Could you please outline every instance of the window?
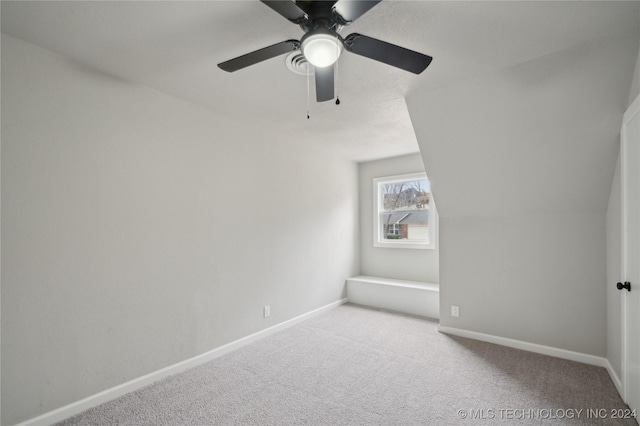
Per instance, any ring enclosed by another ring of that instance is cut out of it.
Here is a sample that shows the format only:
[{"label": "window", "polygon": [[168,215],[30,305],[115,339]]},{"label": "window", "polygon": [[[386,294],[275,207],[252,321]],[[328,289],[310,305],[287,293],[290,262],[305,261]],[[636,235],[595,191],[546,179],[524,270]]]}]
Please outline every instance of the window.
[{"label": "window", "polygon": [[392,238],[396,239],[399,238],[400,232],[400,225],[396,223],[393,223],[389,224],[385,224],[386,228],[387,228],[386,233],[388,239]]},{"label": "window", "polygon": [[415,173],[406,175],[378,178],[374,179],[374,247],[380,247],[434,249],[436,241],[437,221],[437,215],[430,189],[430,185],[425,173]]}]

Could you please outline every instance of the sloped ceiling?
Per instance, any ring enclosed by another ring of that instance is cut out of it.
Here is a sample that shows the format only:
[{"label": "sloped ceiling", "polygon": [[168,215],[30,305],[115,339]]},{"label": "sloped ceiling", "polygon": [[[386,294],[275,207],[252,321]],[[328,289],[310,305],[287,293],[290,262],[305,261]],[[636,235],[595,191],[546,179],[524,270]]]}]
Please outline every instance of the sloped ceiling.
[{"label": "sloped ceiling", "polygon": [[[276,58],[232,74],[219,70],[216,64],[241,54],[287,39],[301,37],[301,30],[257,1],[93,2],[33,1],[2,1],[2,32],[59,53],[78,62],[134,83],[144,85],[223,113],[258,121],[279,131],[332,150],[356,162],[417,152],[419,148],[404,98],[413,95],[416,106],[428,103],[428,109],[412,115],[414,120],[427,120],[423,114],[433,114],[431,122],[451,110],[438,107],[438,98],[449,106],[456,98],[448,99],[447,90],[465,92],[470,80],[490,74],[496,79],[509,78],[513,67],[541,57],[563,57],[564,69],[575,70],[572,61],[582,61],[582,57],[571,55],[572,48],[605,39],[632,37],[640,27],[640,2],[477,2],[397,1],[385,0],[343,31],[343,35],[358,32],[429,54],[435,58],[432,65],[418,76],[348,53],[340,58],[338,91],[342,104],[315,103],[311,84],[311,119],[307,120],[307,79],[286,70],[283,58]],[[536,85],[512,85],[503,87],[515,98],[530,96]],[[550,74],[546,79],[559,79],[555,90],[565,91],[563,82],[571,77]]]},{"label": "sloped ceiling", "polygon": [[553,214],[600,214],[605,213],[619,147],[618,142],[622,116],[627,106],[630,85],[638,51],[639,36],[635,35],[627,38],[613,38],[589,42],[501,70],[464,81],[454,86],[426,92],[417,89],[407,101],[441,215],[456,216],[498,216]]}]

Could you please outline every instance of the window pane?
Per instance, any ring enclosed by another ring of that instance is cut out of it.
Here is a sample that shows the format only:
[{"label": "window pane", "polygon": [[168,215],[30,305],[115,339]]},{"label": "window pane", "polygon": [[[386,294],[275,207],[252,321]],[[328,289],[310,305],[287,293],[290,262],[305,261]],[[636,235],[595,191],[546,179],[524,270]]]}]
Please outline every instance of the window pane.
[{"label": "window pane", "polygon": [[384,183],[379,184],[380,195],[379,218],[382,229],[382,238],[386,240],[399,240],[421,242],[428,242],[429,238],[428,231],[429,206],[430,198],[430,187],[427,179],[410,180]]}]

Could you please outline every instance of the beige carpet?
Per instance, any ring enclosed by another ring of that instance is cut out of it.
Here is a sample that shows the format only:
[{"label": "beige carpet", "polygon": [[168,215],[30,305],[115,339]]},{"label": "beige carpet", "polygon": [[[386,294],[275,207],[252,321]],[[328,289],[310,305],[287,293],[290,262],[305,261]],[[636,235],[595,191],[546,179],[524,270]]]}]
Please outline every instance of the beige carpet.
[{"label": "beige carpet", "polygon": [[60,425],[436,425],[495,424],[513,425],[552,424],[588,425],[636,425],[635,419],[612,419],[626,409],[605,369],[481,342],[439,334],[436,322],[350,305],[344,305],[179,375],[174,376],[68,419]]}]

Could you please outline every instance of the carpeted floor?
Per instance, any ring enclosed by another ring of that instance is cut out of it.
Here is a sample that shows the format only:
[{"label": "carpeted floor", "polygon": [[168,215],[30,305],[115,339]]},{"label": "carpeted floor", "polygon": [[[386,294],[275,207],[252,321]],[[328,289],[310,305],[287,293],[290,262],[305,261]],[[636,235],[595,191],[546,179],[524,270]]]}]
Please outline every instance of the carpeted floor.
[{"label": "carpeted floor", "polygon": [[635,419],[612,419],[626,409],[605,369],[537,354],[438,333],[437,322],[349,305],[343,305],[179,375],[174,376],[63,421],[59,425],[431,425],[495,424],[636,425]]}]

